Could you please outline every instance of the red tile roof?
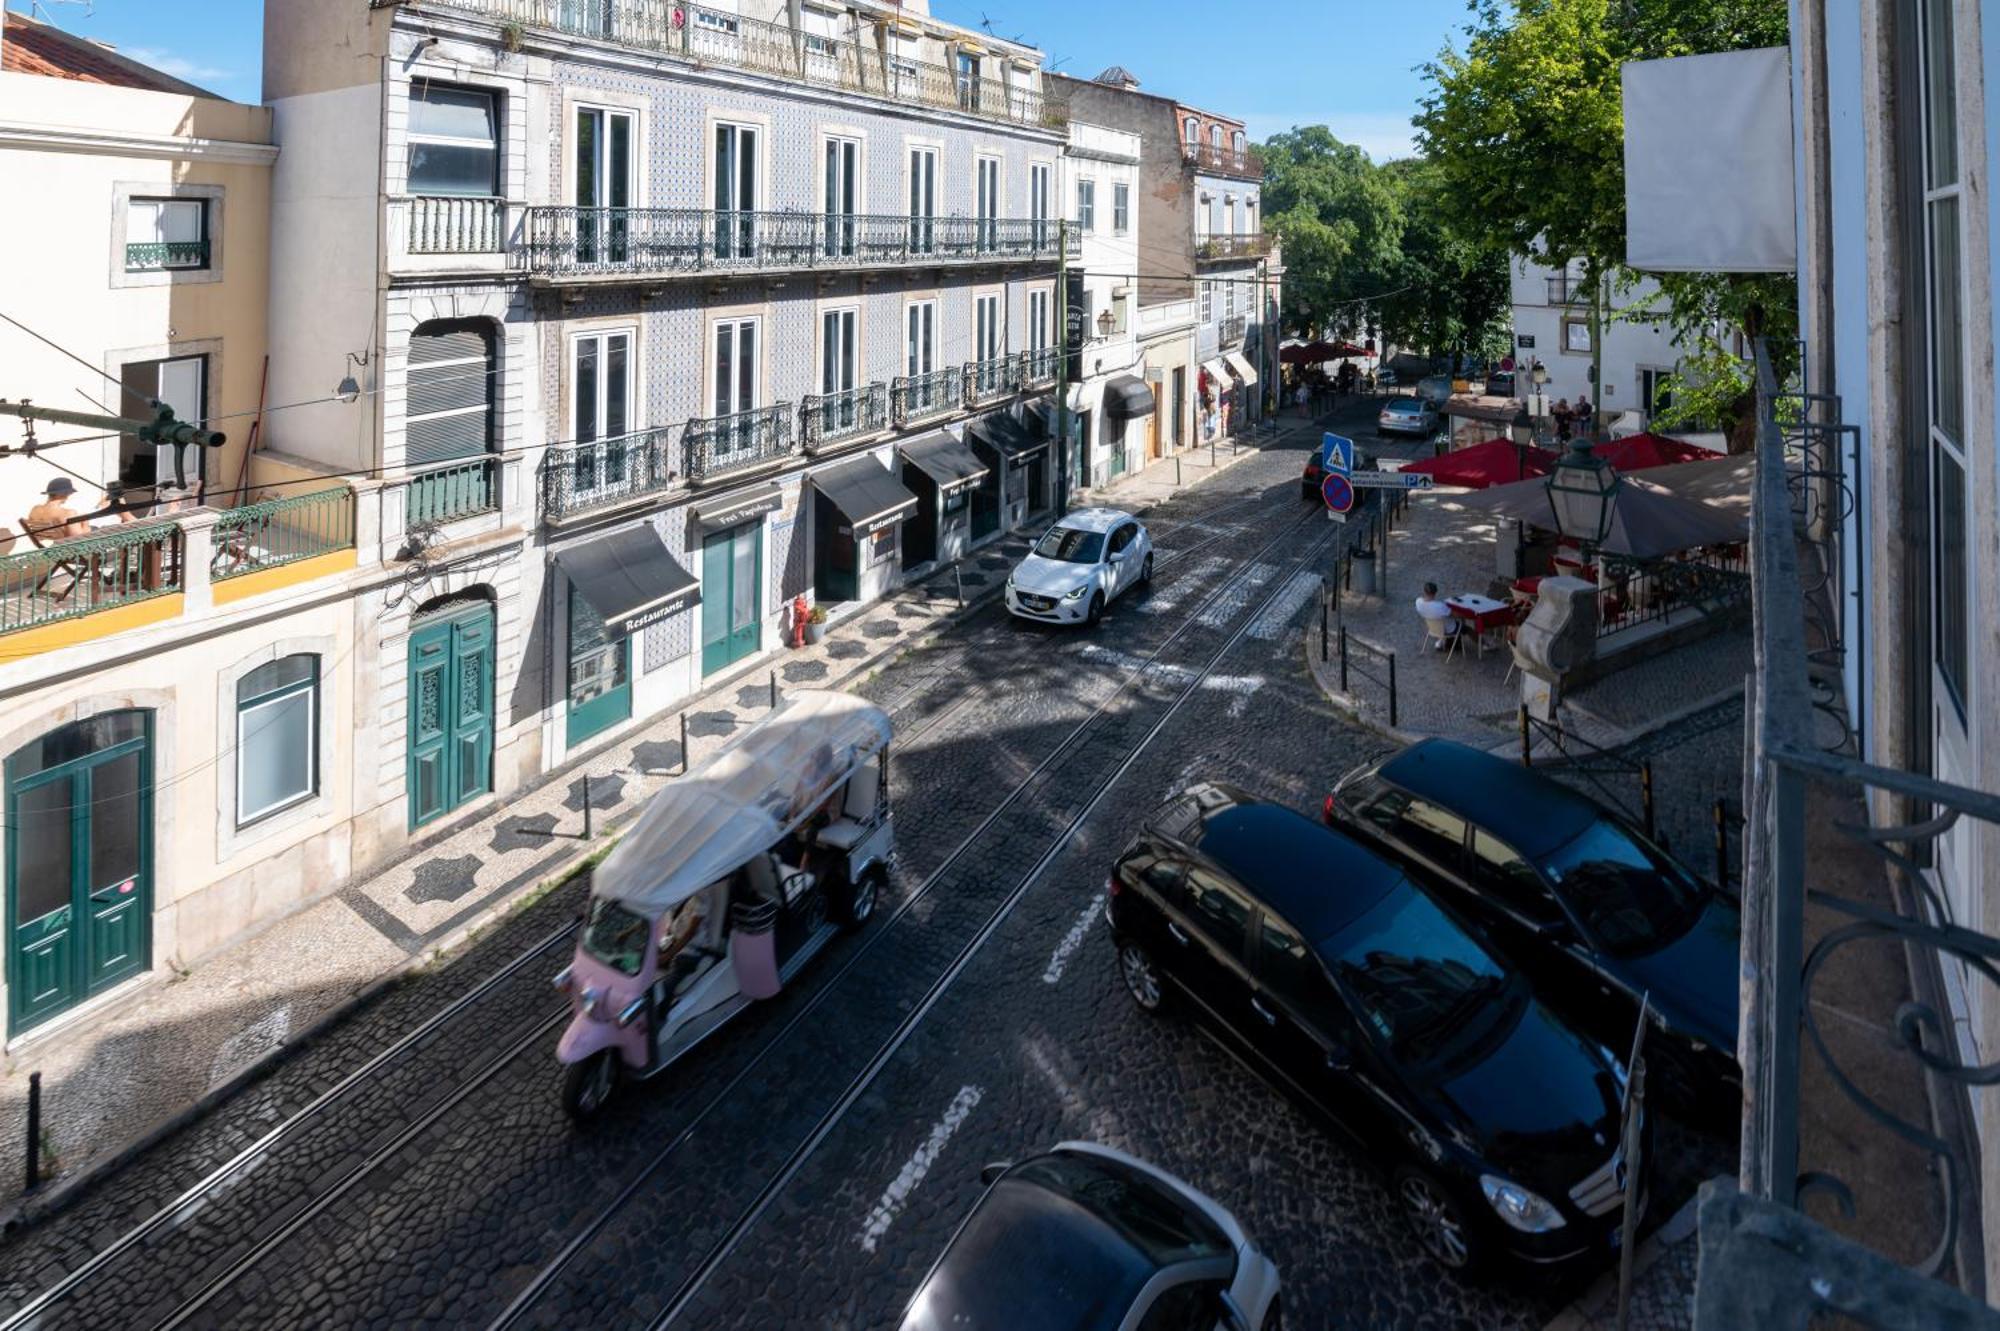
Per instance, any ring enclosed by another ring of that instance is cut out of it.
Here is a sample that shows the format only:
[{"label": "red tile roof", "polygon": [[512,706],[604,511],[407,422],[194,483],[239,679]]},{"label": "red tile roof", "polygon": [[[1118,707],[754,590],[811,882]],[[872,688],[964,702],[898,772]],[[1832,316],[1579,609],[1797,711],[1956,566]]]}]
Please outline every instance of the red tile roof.
[{"label": "red tile roof", "polygon": [[200,89],[123,56],[92,41],[12,11],[7,11],[0,41],[0,71],[27,74],[177,94],[211,96]]}]

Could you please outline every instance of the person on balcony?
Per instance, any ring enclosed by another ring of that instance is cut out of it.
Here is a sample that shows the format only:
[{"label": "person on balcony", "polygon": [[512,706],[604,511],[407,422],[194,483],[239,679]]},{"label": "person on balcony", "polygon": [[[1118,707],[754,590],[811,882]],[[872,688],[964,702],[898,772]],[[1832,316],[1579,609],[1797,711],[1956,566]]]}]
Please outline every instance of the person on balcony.
[{"label": "person on balcony", "polygon": [[70,502],[75,493],[74,483],[67,477],[57,476],[46,485],[44,501],[31,509],[24,520],[26,529],[42,543],[79,538],[89,533],[88,523],[71,507]]}]

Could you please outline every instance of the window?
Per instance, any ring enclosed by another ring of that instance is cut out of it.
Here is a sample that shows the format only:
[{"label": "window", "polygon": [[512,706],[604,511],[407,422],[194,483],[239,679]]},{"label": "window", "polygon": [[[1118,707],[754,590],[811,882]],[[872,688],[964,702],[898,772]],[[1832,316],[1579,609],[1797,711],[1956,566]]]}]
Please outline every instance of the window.
[{"label": "window", "polygon": [[1222,1310],[1221,1296],[1225,1287],[1221,1281],[1196,1281],[1174,1286],[1164,1291],[1146,1312],[1137,1331],[1209,1331],[1220,1323]]},{"label": "window", "polygon": [[1127,235],[1130,229],[1130,187],[1128,183],[1114,183],[1113,198],[1113,231],[1115,235]]},{"label": "window", "polygon": [[319,657],[310,653],[285,656],[250,671],[237,684],[237,824],[241,827],[317,794]]},{"label": "window", "polygon": [[1034,232],[1034,241],[1037,249],[1048,248],[1051,239],[1047,223],[1051,214],[1051,168],[1046,164],[1036,164],[1030,167],[1030,214],[1035,223]]},{"label": "window", "polygon": [[1245,152],[1246,143],[1244,131],[1235,131],[1232,136],[1232,151],[1239,164]]},{"label": "window", "polygon": [[210,264],[209,209],[206,199],[132,198],[128,204],[125,265],[128,272],[206,269]]},{"label": "window", "polygon": [[1220,125],[1210,127],[1210,145],[1212,150],[1218,154],[1222,151],[1224,130]]},{"label": "window", "polygon": [[1476,881],[1483,892],[1514,913],[1534,923],[1552,923],[1560,919],[1560,910],[1536,871],[1510,848],[1485,831],[1474,828],[1472,845],[1472,867]]},{"label": "window", "polygon": [[718,417],[750,412],[757,407],[760,377],[759,346],[759,321],[752,318],[719,321],[714,328],[713,414]]},{"label": "window", "polygon": [[1593,347],[1590,324],[1586,318],[1566,317],[1563,323],[1563,351],[1575,354],[1591,354]]},{"label": "window", "polygon": [[1187,877],[1193,919],[1224,954],[1233,958],[1242,954],[1250,912],[1249,902],[1236,888],[1200,866],[1190,866]]},{"label": "window", "polygon": [[1222,284],[1224,296],[1224,318],[1232,319],[1236,316],[1237,300],[1237,284],[1235,280],[1223,279]]},{"label": "window", "polygon": [[1212,195],[1204,193],[1199,195],[1194,217],[1196,238],[1198,242],[1207,239],[1211,231],[1211,212],[1213,204]]},{"label": "window", "polygon": [[414,195],[491,197],[499,195],[499,148],[497,98],[490,92],[420,83],[413,85],[410,103],[408,163],[408,192]]},{"label": "window", "polygon": [[441,321],[422,326],[410,336],[408,363],[407,461],[417,465],[485,455],[491,448],[494,365],[493,335],[488,324],[472,321]]},{"label": "window", "polygon": [[1080,179],[1077,183],[1077,223],[1080,232],[1087,234],[1095,230],[1095,181],[1088,179]]},{"label": "window", "polygon": [[1244,235],[1259,235],[1259,228],[1257,218],[1258,200],[1254,197],[1246,200],[1244,206],[1245,213],[1244,224]]},{"label": "window", "polygon": [[572,585],[569,596],[569,632],[568,701],[572,710],[584,707],[624,688],[629,682],[630,656],[628,639],[611,637],[598,611]]},{"label": "window", "polygon": [[[204,355],[127,363],[120,370],[122,413],[127,418],[148,419],[154,414],[148,403],[156,399],[173,408],[177,420],[199,423],[205,418],[207,402],[207,359]],[[129,433],[120,439],[119,481],[125,486],[143,488],[174,481],[175,449],[171,446],[154,446]],[[205,474],[208,449],[188,448],[183,462],[190,486]]]},{"label": "window", "polygon": [[803,38],[804,47],[808,55],[825,58],[832,58],[836,53],[836,44],[832,39],[813,33],[806,33]]},{"label": "window", "polygon": [[1255,972],[1258,980],[1295,1012],[1311,1020],[1327,1010],[1327,985],[1312,951],[1290,926],[1268,914],[1264,917],[1259,941],[1255,954]]},{"label": "window", "polygon": [[908,175],[910,231],[909,247],[914,253],[929,254],[935,249],[935,224],[937,197],[937,175],[938,153],[935,148],[914,148],[910,150]]},{"label": "window", "polygon": [[717,13],[708,9],[697,9],[693,11],[694,24],[698,28],[721,34],[734,35],[740,31],[740,23],[736,16]]},{"label": "window", "polygon": [[717,215],[714,238],[715,254],[718,259],[753,259],[756,251],[760,130],[753,126],[734,124],[717,124],[715,132],[713,203]]},{"label": "window", "polygon": [[1108,548],[1109,556],[1115,558],[1124,552],[1136,537],[1138,530],[1136,525],[1127,523],[1120,526],[1112,534]]},{"label": "window", "polygon": [[629,332],[584,334],[572,343],[572,368],[573,484],[580,493],[594,490],[600,485],[618,485],[626,479],[626,436],[631,430],[631,336]]},{"label": "window", "polygon": [[975,358],[980,361],[994,360],[1002,355],[1002,328],[1000,314],[1000,299],[998,295],[983,295],[975,300]]},{"label": "window", "polygon": [[820,405],[821,423],[825,438],[838,438],[860,428],[859,404],[853,392],[857,385],[858,310],[853,307],[823,311],[822,315],[820,393],[830,400]]},{"label": "window", "polygon": [[976,110],[981,105],[981,87],[979,58],[973,55],[961,52],[956,58],[956,77],[961,109]]},{"label": "window", "polygon": [[1225,199],[1225,225],[1223,234],[1232,236],[1238,234],[1237,223],[1237,198],[1233,195],[1227,195]]},{"label": "window", "polygon": [[1040,351],[1050,347],[1050,292],[1043,290],[1035,290],[1028,293],[1028,321],[1027,334],[1028,350]]},{"label": "window", "polygon": [[1211,322],[1213,318],[1213,297],[1215,284],[1213,280],[1205,280],[1201,283],[1200,292],[1200,321],[1205,324]]},{"label": "window", "polygon": [[1964,195],[1959,163],[1953,6],[1946,0],[1923,0],[1919,52],[1922,63],[1923,217],[1929,404],[1927,425],[1930,479],[1930,549],[1934,672],[1958,724],[1964,726],[1971,666],[1965,416],[1966,353],[1962,200]]},{"label": "window", "polygon": [[630,113],[592,108],[578,108],[572,152],[575,175],[575,203],[578,209],[578,259],[584,263],[599,262],[601,246],[605,260],[621,263],[627,259],[634,170],[634,118]]},{"label": "window", "polygon": [[856,251],[856,217],[859,211],[860,176],[859,161],[861,146],[858,140],[834,138],[825,141],[823,166],[824,208],[826,222],[825,251],[829,256],[853,256]]},{"label": "window", "polygon": [[983,251],[990,252],[998,249],[998,226],[1001,180],[1001,162],[998,158],[982,157],[976,161],[976,212],[978,236],[977,245]]},{"label": "window", "polygon": [[1185,122],[1184,130],[1187,147],[1191,152],[1199,146],[1199,122],[1196,118],[1190,117]]},{"label": "window", "polygon": [[931,374],[935,368],[936,301],[922,301],[913,303],[908,307],[906,348],[907,354],[906,374],[913,377]]}]

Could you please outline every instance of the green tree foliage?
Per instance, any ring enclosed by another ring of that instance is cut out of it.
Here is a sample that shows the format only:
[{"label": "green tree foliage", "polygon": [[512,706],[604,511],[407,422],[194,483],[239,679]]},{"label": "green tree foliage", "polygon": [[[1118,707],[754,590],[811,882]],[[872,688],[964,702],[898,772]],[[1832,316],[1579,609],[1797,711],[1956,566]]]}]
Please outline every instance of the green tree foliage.
[{"label": "green tree foliage", "polygon": [[1396,182],[1407,220],[1400,259],[1379,306],[1383,329],[1394,341],[1436,353],[1465,353],[1491,358],[1506,354],[1510,337],[1504,316],[1509,308],[1509,256],[1506,249],[1455,205],[1436,167],[1420,158],[1387,163],[1382,172]]}]

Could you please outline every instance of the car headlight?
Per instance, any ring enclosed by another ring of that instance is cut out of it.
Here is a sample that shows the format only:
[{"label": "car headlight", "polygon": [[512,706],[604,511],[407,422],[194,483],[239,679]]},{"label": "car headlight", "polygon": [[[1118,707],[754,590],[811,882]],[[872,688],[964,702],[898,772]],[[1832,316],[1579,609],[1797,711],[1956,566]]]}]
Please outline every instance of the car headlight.
[{"label": "car headlight", "polygon": [[1063,600],[1069,602],[1077,601],[1082,598],[1088,588],[1087,585],[1080,585],[1064,595]]},{"label": "car headlight", "polygon": [[1546,1199],[1509,1180],[1491,1175],[1481,1175],[1480,1182],[1484,1195],[1499,1217],[1511,1228],[1524,1233],[1545,1233],[1563,1227],[1565,1219]]}]

